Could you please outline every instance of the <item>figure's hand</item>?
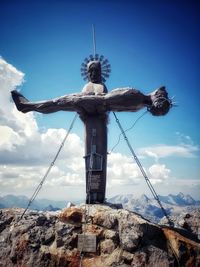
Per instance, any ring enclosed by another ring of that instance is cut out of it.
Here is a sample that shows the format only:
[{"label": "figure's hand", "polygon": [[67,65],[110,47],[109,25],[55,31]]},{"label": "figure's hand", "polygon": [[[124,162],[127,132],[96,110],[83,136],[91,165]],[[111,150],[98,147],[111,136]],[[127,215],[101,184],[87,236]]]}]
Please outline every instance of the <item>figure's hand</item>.
[{"label": "figure's hand", "polygon": [[151,98],[152,104],[148,109],[152,115],[157,116],[161,116],[167,114],[170,109],[172,106],[171,100],[168,98],[168,94],[164,86],[158,89],[151,94]]}]

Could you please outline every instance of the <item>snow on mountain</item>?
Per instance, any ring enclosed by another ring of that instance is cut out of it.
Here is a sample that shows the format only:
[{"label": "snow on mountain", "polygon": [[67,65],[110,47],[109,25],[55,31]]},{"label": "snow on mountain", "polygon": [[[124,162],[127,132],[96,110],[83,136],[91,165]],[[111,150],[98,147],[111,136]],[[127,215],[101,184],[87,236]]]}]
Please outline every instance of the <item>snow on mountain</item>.
[{"label": "snow on mountain", "polygon": [[180,192],[178,195],[174,195],[170,194],[167,196],[159,196],[160,200],[165,203],[169,204],[182,206],[191,205],[195,205],[198,203],[189,195],[184,195],[184,194]]},{"label": "snow on mountain", "polygon": [[130,199],[133,199],[134,195],[133,197],[133,194],[128,194],[126,195],[117,195],[109,199],[109,202],[116,204],[119,203],[125,204],[129,202]]},{"label": "snow on mountain", "polygon": [[[148,219],[155,222],[159,222],[162,217],[164,216],[162,211],[157,201],[153,198],[149,198],[144,194],[139,198],[135,198],[133,194],[128,194],[130,195],[118,195],[108,200],[109,202],[116,203],[121,203],[123,206],[123,208],[136,212]],[[190,195],[185,195],[182,193],[180,193],[176,195],[169,194],[168,196],[159,196],[162,205],[166,211],[168,215],[178,215],[181,213],[187,213],[187,211],[191,211],[191,210],[200,208],[200,204],[199,201],[195,201]]]}]

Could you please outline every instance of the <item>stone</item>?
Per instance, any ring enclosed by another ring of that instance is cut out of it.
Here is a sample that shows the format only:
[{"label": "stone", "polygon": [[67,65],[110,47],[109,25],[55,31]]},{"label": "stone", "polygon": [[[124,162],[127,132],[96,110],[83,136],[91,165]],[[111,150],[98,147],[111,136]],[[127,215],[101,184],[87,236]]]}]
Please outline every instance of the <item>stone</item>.
[{"label": "stone", "polygon": [[122,259],[123,259],[125,263],[130,264],[132,262],[133,258],[133,254],[129,252],[125,251],[123,251],[122,255]]},{"label": "stone", "polygon": [[43,226],[47,221],[47,220],[46,216],[40,215],[36,220],[36,225],[39,226]]},{"label": "stone", "polygon": [[[189,213],[185,214],[185,216],[183,218],[182,226],[185,230],[186,229],[192,233],[200,240],[200,210],[194,210]],[[179,223],[180,225],[180,222]]]},{"label": "stone", "polygon": [[144,231],[143,233],[141,226],[145,221],[143,218],[139,219],[138,217],[131,213],[123,210],[123,211],[120,212],[119,217],[119,233],[120,243],[123,249],[127,251],[132,252],[137,248],[142,239]]},{"label": "stone", "polygon": [[70,224],[66,224],[62,222],[61,223],[60,221],[56,223],[55,226],[55,231],[57,235],[58,236],[63,237],[71,233],[76,227],[74,225]]},{"label": "stone", "polygon": [[[111,210],[97,211],[95,214],[93,218],[93,223],[109,229],[114,228],[112,229],[116,229],[118,227],[117,212],[116,214],[115,210],[109,209]],[[110,212],[111,211],[113,212]]]},{"label": "stone", "polygon": [[147,260],[147,256],[146,253],[142,252],[137,252],[133,254],[133,258],[132,260],[131,267],[146,267]]},{"label": "stone", "polygon": [[100,249],[101,253],[106,254],[110,254],[114,251],[116,247],[114,242],[110,239],[107,239],[103,241],[100,243]]},{"label": "stone", "polygon": [[0,223],[0,233],[5,229],[7,225],[8,225],[12,222],[13,218],[13,216],[8,217],[6,220],[1,220]]},{"label": "stone", "polygon": [[83,232],[84,232],[88,234],[93,234],[97,236],[98,238],[102,238],[103,232],[103,227],[101,227],[97,225],[89,224],[85,224],[87,225],[83,225]]},{"label": "stone", "polygon": [[48,228],[44,236],[44,241],[41,243],[45,245],[51,244],[54,240],[55,238],[55,234],[53,229],[49,228],[49,230]]},{"label": "stone", "polygon": [[72,206],[74,207],[65,208],[59,215],[59,220],[66,223],[79,224],[81,224],[83,216],[83,211],[79,208]]},{"label": "stone", "polygon": [[[200,240],[200,228],[199,224],[200,220],[200,212],[199,208],[194,208],[194,206],[192,210],[188,210],[188,212],[186,212],[182,213],[177,216],[172,216],[172,220],[174,221],[175,227],[181,229],[186,230],[190,233],[194,235],[194,237],[195,237]],[[160,224],[166,224],[166,218],[163,218],[160,222]]]},{"label": "stone", "polygon": [[118,232],[113,230],[107,229],[105,231],[104,229],[103,235],[105,239],[110,239],[114,241],[118,241],[119,240],[119,236]]},{"label": "stone", "polygon": [[171,257],[167,252],[160,249],[156,247],[152,246],[146,246],[148,247],[144,247],[133,254],[131,265],[131,267],[163,267],[176,266],[175,264],[174,257]]}]

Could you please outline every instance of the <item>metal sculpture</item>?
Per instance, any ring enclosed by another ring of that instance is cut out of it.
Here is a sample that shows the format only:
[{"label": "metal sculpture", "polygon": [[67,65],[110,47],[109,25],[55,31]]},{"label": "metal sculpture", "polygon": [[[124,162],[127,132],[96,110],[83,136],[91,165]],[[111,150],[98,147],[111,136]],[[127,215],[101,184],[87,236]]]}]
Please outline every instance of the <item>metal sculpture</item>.
[{"label": "metal sculpture", "polygon": [[161,87],[149,95],[145,95],[136,89],[128,88],[119,88],[107,93],[107,89],[104,83],[110,72],[110,65],[107,59],[102,56],[95,55],[85,59],[81,67],[82,76],[89,81],[84,87],[81,93],[69,94],[55,99],[38,102],[29,102],[23,95],[16,91],[12,91],[12,97],[18,110],[24,113],[34,111],[46,114],[63,110],[66,111],[74,111],[78,113],[85,126],[85,160],[86,182],[86,192],[87,194],[86,203],[102,203],[105,201],[106,181],[107,159],[107,129],[108,111],[128,111],[135,112],[145,107],[154,115],[157,116],[165,115],[169,110],[172,104],[164,87]]}]

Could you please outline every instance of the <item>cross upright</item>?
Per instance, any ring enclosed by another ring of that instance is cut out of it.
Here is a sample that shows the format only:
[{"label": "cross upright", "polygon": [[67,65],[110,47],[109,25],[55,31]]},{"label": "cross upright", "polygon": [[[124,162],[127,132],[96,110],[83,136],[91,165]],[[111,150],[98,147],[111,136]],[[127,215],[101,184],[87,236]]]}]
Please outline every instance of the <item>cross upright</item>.
[{"label": "cross upright", "polygon": [[30,102],[21,94],[15,90],[10,93],[12,93],[12,97],[18,110],[24,113],[34,111],[46,114],[63,110],[66,111],[74,111],[78,113],[85,126],[85,161],[86,183],[86,203],[104,203],[105,199],[106,185],[107,157],[107,124],[109,111],[115,111],[119,112],[124,111],[128,111],[135,112],[145,107],[155,116],[165,115],[169,110],[171,106],[171,102],[168,97],[165,87],[161,87],[150,94],[146,95],[135,89],[131,88],[118,88],[108,93],[104,82],[106,77],[108,77],[109,67],[108,61],[97,55],[97,56],[86,59],[82,69],[82,72],[89,81],[84,87],[81,93],[69,94],[55,99],[38,102]]}]

